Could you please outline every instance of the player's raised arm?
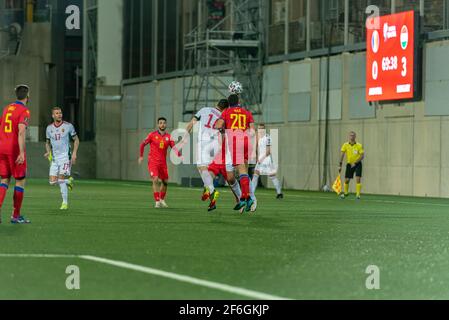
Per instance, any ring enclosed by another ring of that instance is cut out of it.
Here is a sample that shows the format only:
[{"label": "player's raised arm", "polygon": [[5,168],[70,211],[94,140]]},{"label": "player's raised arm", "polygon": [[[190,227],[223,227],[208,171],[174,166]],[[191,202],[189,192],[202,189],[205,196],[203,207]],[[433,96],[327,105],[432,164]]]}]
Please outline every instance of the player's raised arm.
[{"label": "player's raised arm", "polygon": [[16,163],[20,165],[24,163],[25,161],[25,153],[26,129],[26,125],[22,123],[21,122],[18,126],[19,131],[18,134],[18,135],[19,155],[16,161]]},{"label": "player's raised arm", "polygon": [[199,119],[198,119],[197,116],[193,117],[191,121],[190,121],[186,127],[186,132],[181,141],[181,144],[179,145],[183,146],[186,142],[189,137],[191,132],[192,132],[194,126],[195,126]]}]

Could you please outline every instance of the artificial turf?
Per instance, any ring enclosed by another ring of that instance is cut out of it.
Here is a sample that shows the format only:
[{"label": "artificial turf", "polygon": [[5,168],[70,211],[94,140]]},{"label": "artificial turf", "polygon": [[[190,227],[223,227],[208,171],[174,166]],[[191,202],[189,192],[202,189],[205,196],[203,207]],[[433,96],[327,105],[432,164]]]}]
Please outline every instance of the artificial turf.
[{"label": "artificial turf", "polygon": [[[261,189],[258,195],[259,205],[257,213],[241,215],[232,211],[233,200],[229,191],[224,188],[218,203],[219,209],[211,214],[206,211],[207,204],[200,201],[201,191],[170,186],[167,200],[170,209],[154,209],[151,189],[148,183],[108,181],[77,181],[75,189],[70,195],[70,211],[59,212],[60,200],[59,189],[48,185],[45,180],[31,180],[27,184],[23,213],[33,221],[31,225],[9,225],[12,194],[8,194],[2,211],[3,222],[0,226],[0,254],[35,254],[90,255],[129,263],[290,299],[449,299],[449,200],[367,195],[357,202],[353,197],[342,201],[335,194],[292,191],[286,191],[284,200],[276,200],[274,192]],[[247,299],[251,297],[73,257],[62,258],[10,257],[0,256],[0,299]],[[66,285],[66,267],[75,264],[80,270],[80,290],[67,290]],[[364,272],[370,264],[380,268],[380,290],[368,290],[365,285],[368,275]]]}]

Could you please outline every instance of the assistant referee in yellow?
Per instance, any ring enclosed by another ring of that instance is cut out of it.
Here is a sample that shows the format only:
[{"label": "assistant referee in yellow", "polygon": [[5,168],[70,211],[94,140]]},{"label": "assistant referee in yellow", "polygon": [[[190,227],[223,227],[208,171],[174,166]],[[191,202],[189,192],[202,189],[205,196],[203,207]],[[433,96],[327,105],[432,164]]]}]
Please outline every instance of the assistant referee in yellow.
[{"label": "assistant referee in yellow", "polygon": [[344,143],[341,149],[341,156],[339,166],[339,170],[341,173],[344,158],[346,154],[347,163],[345,175],[344,193],[340,194],[342,199],[346,198],[349,194],[349,186],[350,180],[354,178],[354,173],[356,177],[356,198],[360,200],[362,187],[361,181],[362,175],[362,168],[363,170],[362,162],[365,156],[365,153],[362,144],[356,142],[356,133],[352,131],[349,134],[349,142]]}]

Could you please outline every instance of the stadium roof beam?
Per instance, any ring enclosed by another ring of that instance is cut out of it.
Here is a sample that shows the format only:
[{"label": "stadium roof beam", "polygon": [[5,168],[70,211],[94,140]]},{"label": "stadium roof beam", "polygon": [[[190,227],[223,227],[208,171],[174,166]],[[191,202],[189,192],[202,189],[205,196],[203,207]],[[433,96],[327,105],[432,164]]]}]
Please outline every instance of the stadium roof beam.
[{"label": "stadium roof beam", "polygon": [[244,91],[241,96],[243,105],[247,107],[255,114],[261,114],[262,81],[263,51],[263,44],[266,32],[263,21],[265,17],[265,0],[228,0],[225,4],[226,11],[229,14],[219,21],[208,20],[208,2],[204,0],[199,0],[199,19],[198,26],[185,36],[184,55],[184,86],[183,109],[184,115],[192,114],[204,106],[210,106],[215,104],[217,99],[228,95],[227,86],[222,79],[237,80],[244,85]]}]

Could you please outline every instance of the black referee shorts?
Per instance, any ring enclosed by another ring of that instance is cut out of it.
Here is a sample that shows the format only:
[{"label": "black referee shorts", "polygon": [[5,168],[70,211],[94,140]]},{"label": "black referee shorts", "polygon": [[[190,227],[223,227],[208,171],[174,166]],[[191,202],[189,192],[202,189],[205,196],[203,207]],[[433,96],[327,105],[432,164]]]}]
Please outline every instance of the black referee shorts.
[{"label": "black referee shorts", "polygon": [[359,162],[356,166],[352,168],[350,164],[347,164],[346,168],[345,177],[347,179],[353,179],[355,173],[356,177],[362,177],[362,168],[363,170],[362,162]]}]

